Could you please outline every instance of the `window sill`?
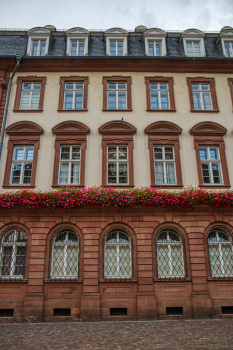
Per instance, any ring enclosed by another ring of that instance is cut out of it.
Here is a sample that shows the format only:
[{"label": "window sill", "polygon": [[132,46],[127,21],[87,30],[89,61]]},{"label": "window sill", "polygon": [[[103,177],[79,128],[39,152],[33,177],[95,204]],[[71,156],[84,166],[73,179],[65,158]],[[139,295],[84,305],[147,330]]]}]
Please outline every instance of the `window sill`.
[{"label": "window sill", "polygon": [[102,187],[109,188],[107,187],[112,188],[133,188],[136,186],[134,185],[109,185],[105,184],[107,185],[101,185],[101,187]]},{"label": "window sill", "polygon": [[83,188],[86,186],[84,185],[51,185],[52,188]]},{"label": "window sill", "polygon": [[37,186],[33,185],[3,185],[2,188],[6,188],[6,189],[8,188],[11,189],[9,188],[14,189],[21,189],[34,188]]},{"label": "window sill", "polygon": [[190,277],[163,277],[159,278],[154,278],[153,281],[156,282],[191,282],[192,280],[192,278]]},{"label": "window sill", "polygon": [[1,277],[0,279],[0,283],[6,283],[10,282],[13,283],[11,282],[23,283],[27,283],[28,281],[29,280],[25,278],[9,277]]},{"label": "window sill", "polygon": [[166,185],[168,184],[162,185],[164,184],[160,185],[155,185],[157,184],[149,186],[151,187],[160,189],[158,188],[183,188],[183,185],[177,185],[179,184],[175,185],[177,184],[171,185]]},{"label": "window sill", "polygon": [[218,113],[221,111],[217,110],[192,110],[191,108],[190,112],[195,113]]},{"label": "window sill", "polygon": [[22,113],[39,113],[43,112],[43,109],[29,110],[31,109],[25,110],[17,109],[13,109],[13,112]]},{"label": "window sill", "polygon": [[205,184],[199,184],[199,187],[206,188],[210,188],[208,189],[213,188],[229,188],[231,187],[230,183],[229,185],[223,185],[225,184],[220,185],[216,184],[211,185]]},{"label": "window sill", "polygon": [[116,277],[111,277],[113,278],[107,277],[109,278],[99,278],[99,283],[104,283],[109,282],[113,283],[118,282],[129,282],[134,283],[138,281],[138,279],[136,278],[132,278]]},{"label": "window sill", "polygon": [[228,276],[230,277],[224,276],[220,276],[222,277],[207,277],[207,281],[214,281],[218,280],[223,281],[230,280],[228,281],[233,281],[233,276]]},{"label": "window sill", "polygon": [[61,112],[86,112],[89,110],[87,109],[59,109],[56,111]]},{"label": "window sill", "polygon": [[146,109],[147,112],[176,112],[176,109],[165,109],[167,110],[163,109]]},{"label": "window sill", "polygon": [[69,282],[82,283],[83,281],[83,279],[79,278],[75,279],[77,278],[67,277],[68,278],[64,277],[50,277],[52,278],[48,278],[44,279],[44,282],[47,283],[54,283]]},{"label": "window sill", "polygon": [[133,111],[133,109],[102,109],[103,112],[129,112]]}]

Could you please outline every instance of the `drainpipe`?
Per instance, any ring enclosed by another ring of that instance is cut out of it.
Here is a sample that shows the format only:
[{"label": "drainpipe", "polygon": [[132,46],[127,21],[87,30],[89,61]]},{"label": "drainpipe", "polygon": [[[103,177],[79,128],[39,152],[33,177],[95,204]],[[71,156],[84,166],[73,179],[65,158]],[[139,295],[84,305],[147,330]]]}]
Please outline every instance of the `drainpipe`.
[{"label": "drainpipe", "polygon": [[0,160],[1,158],[1,157],[3,145],[5,131],[6,119],[7,121],[8,108],[10,96],[12,83],[13,78],[19,66],[22,56],[20,55],[16,55],[16,59],[17,61],[16,66],[10,78],[9,83],[7,95],[6,103],[3,120],[2,127],[1,135],[0,148]]}]

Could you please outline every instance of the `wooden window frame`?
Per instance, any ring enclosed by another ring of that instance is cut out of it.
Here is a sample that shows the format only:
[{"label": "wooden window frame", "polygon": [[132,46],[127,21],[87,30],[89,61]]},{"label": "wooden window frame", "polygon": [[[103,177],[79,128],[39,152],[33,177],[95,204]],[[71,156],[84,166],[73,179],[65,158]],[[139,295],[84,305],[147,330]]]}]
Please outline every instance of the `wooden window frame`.
[{"label": "wooden window frame", "polygon": [[[196,125],[189,131],[194,137],[194,147],[196,154],[197,167],[199,183],[198,187],[213,188],[230,188],[230,182],[229,177],[226,157],[225,150],[225,145],[223,137],[227,130],[222,126],[216,123],[208,122],[204,122]],[[218,147],[221,164],[223,183],[221,184],[204,184],[203,181],[201,163],[199,151],[199,146],[214,146]]]},{"label": "wooden window frame", "polygon": [[[132,110],[131,90],[132,79],[128,76],[110,76],[106,77],[106,76],[102,78],[103,88],[103,107],[102,111],[107,112],[131,112]],[[125,109],[108,109],[107,106],[108,99],[107,96],[107,84],[111,82],[122,83],[126,83],[127,88],[127,108]]]},{"label": "wooden window frame", "polygon": [[[186,77],[187,82],[189,95],[190,105],[190,112],[195,113],[218,113],[219,111],[215,86],[215,79],[213,78],[198,77],[194,77],[192,78],[188,77],[187,79]],[[192,92],[192,86],[193,82],[195,84],[209,84],[210,88],[211,99],[213,108],[212,110],[195,110],[194,108],[194,104]]]},{"label": "wooden window frame", "polygon": [[[161,121],[163,122],[156,122],[151,124],[145,129],[145,133],[148,135],[148,142],[150,165],[151,187],[162,188],[183,188],[182,177],[180,156],[180,149],[179,136],[183,130],[180,127],[171,122],[167,122]],[[169,146],[173,146],[174,148],[175,164],[176,178],[177,184],[156,184],[155,179],[154,156],[154,145]]]},{"label": "wooden window frame", "polygon": [[[43,112],[43,108],[44,96],[45,86],[47,79],[47,77],[27,76],[29,77],[18,77],[17,80],[17,85],[15,99],[14,107],[13,111],[15,112],[26,113],[38,113]],[[34,109],[30,109],[24,110],[26,109],[20,109],[20,103],[21,99],[22,87],[23,83],[28,83],[26,82],[33,83],[39,83],[41,84],[40,97],[39,104],[39,108],[35,110]]]},{"label": "wooden window frame", "polygon": [[[53,177],[52,186],[53,188],[72,187],[85,187],[85,160],[86,140],[86,136],[91,130],[85,125],[79,122],[73,121],[69,121],[67,122],[63,122],[55,126],[52,130],[56,136],[54,148],[55,148],[54,161]],[[59,184],[58,181],[59,173],[60,153],[60,149],[62,145],[67,146],[79,145],[81,148],[80,174],[80,181],[79,185],[71,184],[65,185],[67,184]]]},{"label": "wooden window frame", "polygon": [[[147,108],[146,111],[151,112],[162,112],[160,113],[167,112],[176,112],[175,104],[174,91],[173,84],[174,86],[174,81],[173,77],[164,77],[160,76],[158,77],[154,76],[156,77],[145,77],[146,91],[147,104]],[[156,109],[151,109],[150,86],[150,83],[167,83],[168,85],[169,97],[169,101],[170,109],[165,109],[167,110],[161,109],[154,110]]]},{"label": "wooden window frame", "polygon": [[[60,90],[59,95],[58,112],[69,112],[67,113],[74,112],[84,112],[88,111],[87,106],[87,99],[88,91],[89,77],[73,76],[69,76],[71,77],[60,77]],[[83,109],[64,109],[64,99],[65,83],[70,83],[68,82],[75,83],[82,83],[84,84],[84,88],[83,93],[84,91],[83,102]]]},{"label": "wooden window frame", "polygon": [[228,84],[230,89],[230,93],[232,101],[232,107],[233,105],[233,78],[228,78]]}]

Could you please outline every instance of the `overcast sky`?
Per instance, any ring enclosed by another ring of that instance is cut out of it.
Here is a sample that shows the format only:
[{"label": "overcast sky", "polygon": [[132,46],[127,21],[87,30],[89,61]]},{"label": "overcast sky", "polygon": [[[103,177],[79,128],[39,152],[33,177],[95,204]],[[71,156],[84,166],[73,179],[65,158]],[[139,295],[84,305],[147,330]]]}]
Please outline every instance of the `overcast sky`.
[{"label": "overcast sky", "polygon": [[219,31],[224,25],[233,26],[233,0],[143,0],[57,0],[0,0],[0,28],[31,28],[37,26],[42,26],[50,24],[54,25],[58,29],[68,29],[79,26],[88,29],[108,29],[112,27],[120,27],[126,29],[134,29],[137,25],[142,24],[149,28],[156,27],[166,30],[184,30],[190,28],[195,28],[207,31]]}]

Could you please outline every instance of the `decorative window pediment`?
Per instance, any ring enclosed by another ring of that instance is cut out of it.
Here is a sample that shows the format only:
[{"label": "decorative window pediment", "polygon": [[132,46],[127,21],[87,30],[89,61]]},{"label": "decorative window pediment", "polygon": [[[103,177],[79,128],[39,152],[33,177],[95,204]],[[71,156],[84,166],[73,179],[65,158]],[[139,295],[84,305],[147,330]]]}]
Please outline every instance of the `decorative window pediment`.
[{"label": "decorative window pediment", "polygon": [[27,32],[28,40],[27,50],[27,54],[31,56],[44,56],[48,54],[49,42],[50,37],[52,40],[51,32],[50,30],[44,27],[34,27]]},{"label": "decorative window pediment", "polygon": [[165,121],[158,121],[160,122],[155,122],[146,127],[144,132],[148,135],[172,135],[177,136],[181,134],[182,130],[179,126],[171,122]]},{"label": "decorative window pediment", "polygon": [[143,33],[143,37],[145,41],[145,49],[146,55],[151,56],[164,56],[167,54],[166,45],[166,39],[167,33],[164,31],[160,29],[156,28],[150,28]]},{"label": "decorative window pediment", "polygon": [[180,41],[183,39],[183,43],[184,47],[185,55],[191,57],[201,57],[206,56],[204,41],[205,33],[200,30],[191,28],[186,30],[181,34]]},{"label": "decorative window pediment", "polygon": [[79,27],[69,29],[66,33],[67,42],[66,53],[66,54],[70,56],[84,56],[88,54],[88,41],[90,37],[90,35],[89,31],[83,28]]},{"label": "decorative window pediment", "polygon": [[223,136],[226,134],[227,130],[226,128],[219,124],[212,122],[202,122],[197,124],[191,128],[190,133],[195,136]]},{"label": "decorative window pediment", "polygon": [[125,30],[121,28],[112,28],[108,30],[107,30],[104,35],[106,42],[106,54],[110,56],[124,56],[128,54],[127,44],[128,32]]},{"label": "decorative window pediment", "polygon": [[26,121],[20,121],[22,122],[17,122],[13,124],[12,124],[6,128],[6,133],[11,136],[19,136],[17,135],[24,136],[28,136],[26,135],[34,136],[38,136],[44,133],[44,130],[37,124],[32,122]]},{"label": "decorative window pediment", "polygon": [[127,122],[121,121],[113,121],[103,124],[99,129],[99,133],[103,135],[132,135],[136,133],[137,129],[131,124]]},{"label": "decorative window pediment", "polygon": [[52,130],[55,135],[59,135],[63,134],[68,135],[87,135],[90,131],[90,129],[84,124],[80,122],[74,121],[66,121],[56,125]]}]

